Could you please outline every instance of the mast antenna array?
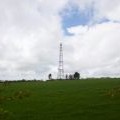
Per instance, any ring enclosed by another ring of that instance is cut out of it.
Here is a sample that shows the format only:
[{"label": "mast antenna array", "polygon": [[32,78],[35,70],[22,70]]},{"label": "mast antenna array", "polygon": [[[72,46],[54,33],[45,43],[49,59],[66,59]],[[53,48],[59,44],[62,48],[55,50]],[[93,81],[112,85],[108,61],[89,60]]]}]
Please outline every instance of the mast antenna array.
[{"label": "mast antenna array", "polygon": [[58,79],[64,79],[64,71],[63,62],[64,64],[63,57],[63,46],[61,41],[60,41],[59,54],[59,59],[58,72]]}]

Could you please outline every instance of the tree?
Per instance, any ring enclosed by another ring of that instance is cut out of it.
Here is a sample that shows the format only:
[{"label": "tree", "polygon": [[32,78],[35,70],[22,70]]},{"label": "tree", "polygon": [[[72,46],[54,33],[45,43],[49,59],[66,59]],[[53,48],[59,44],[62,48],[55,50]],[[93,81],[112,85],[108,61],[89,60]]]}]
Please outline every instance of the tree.
[{"label": "tree", "polygon": [[52,79],[52,75],[51,72],[48,76],[48,79],[51,80]]},{"label": "tree", "polygon": [[80,73],[76,72],[74,74],[74,79],[80,79]]}]

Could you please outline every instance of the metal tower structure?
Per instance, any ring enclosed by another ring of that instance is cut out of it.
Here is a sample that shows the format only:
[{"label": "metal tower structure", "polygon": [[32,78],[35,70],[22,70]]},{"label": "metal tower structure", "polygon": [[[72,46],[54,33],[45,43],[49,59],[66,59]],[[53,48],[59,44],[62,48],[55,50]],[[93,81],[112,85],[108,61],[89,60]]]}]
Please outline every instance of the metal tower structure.
[{"label": "metal tower structure", "polygon": [[60,42],[59,55],[59,61],[58,70],[58,74],[57,78],[60,79],[64,79],[64,71],[63,62],[64,64],[63,57],[63,47],[62,42]]}]

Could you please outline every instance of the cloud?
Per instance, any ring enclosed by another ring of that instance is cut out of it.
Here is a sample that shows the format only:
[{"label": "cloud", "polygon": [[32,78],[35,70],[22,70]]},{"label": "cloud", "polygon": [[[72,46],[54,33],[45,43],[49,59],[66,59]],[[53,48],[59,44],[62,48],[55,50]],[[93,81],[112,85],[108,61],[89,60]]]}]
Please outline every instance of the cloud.
[{"label": "cloud", "polygon": [[[53,0],[23,0],[25,1],[17,0],[5,0],[0,2],[0,63],[0,79],[23,79],[21,78],[30,79],[35,79],[33,78],[41,79],[47,76],[48,73],[51,72],[55,75],[57,74],[58,61],[59,51],[59,41],[63,40],[65,71],[68,72],[80,71],[83,75],[87,76],[104,75],[118,75],[119,67],[120,55],[118,51],[120,51],[119,38],[120,40],[120,23],[119,25],[120,17],[119,13],[120,11],[120,4],[119,0],[114,0],[114,2],[110,2],[109,0],[103,0],[99,1],[93,0],[59,0],[61,1]],[[89,22],[94,23],[90,27],[89,23],[84,26],[80,25],[67,28],[68,32],[72,34],[72,36],[63,35],[64,28],[63,30],[62,25],[63,23],[60,13],[64,12],[65,8],[72,9],[73,6],[77,6],[80,12],[85,11],[91,8],[92,16]],[[100,24],[97,23],[104,18],[109,20],[106,22],[104,21]]]},{"label": "cloud", "polygon": [[[98,0],[100,1],[92,0],[73,0],[75,1],[71,1],[69,2],[70,6],[76,5],[75,6],[79,7],[80,11],[82,10],[84,11],[86,9],[91,8],[93,11],[93,19],[91,20],[98,21],[103,18],[106,18],[113,21],[120,21],[120,14],[119,16],[120,10],[120,1],[118,0],[114,0],[114,2],[110,2],[110,0]],[[92,15],[91,13],[88,14]]]},{"label": "cloud", "polygon": [[[62,38],[62,31],[61,27],[60,22],[59,12],[65,4],[65,0],[61,0],[60,2],[56,2],[55,0],[50,1],[48,0],[26,0],[22,1],[10,0],[5,0],[0,2],[0,14],[1,18],[0,19],[0,52],[0,67],[1,79],[14,79],[18,78],[18,74],[22,74],[21,75],[19,79],[29,77],[28,74],[36,73],[37,75],[39,72],[39,77],[46,72],[51,70],[51,66],[55,67],[57,63],[58,53],[58,46],[59,42]],[[6,77],[2,74],[7,74]]]},{"label": "cloud", "polygon": [[65,58],[66,64],[67,62],[66,68],[69,72],[80,71],[82,71],[81,72],[83,76],[119,76],[119,74],[120,68],[118,64],[119,64],[120,55],[118,51],[120,50],[119,41],[120,37],[119,33],[120,25],[119,20],[120,22],[120,17],[119,12],[120,4],[119,0],[115,0],[115,2],[114,3],[107,0],[95,1],[97,0],[76,0],[72,1],[69,1],[69,8],[71,12],[74,7],[78,7],[79,11],[81,12],[81,11],[85,12],[89,9],[88,17],[92,18],[88,20],[90,20],[87,24],[83,26],[82,24],[80,25],[74,26],[67,28],[67,32],[68,32],[70,36],[65,36],[65,48],[67,56]]},{"label": "cloud", "polygon": [[86,33],[89,28],[88,26],[81,26],[83,25],[75,27],[68,28],[68,31],[69,33],[77,35],[78,34],[82,34]]},{"label": "cloud", "polygon": [[[68,70],[70,70],[70,68],[76,68],[71,70],[73,72],[74,70],[84,72],[82,73],[86,73],[86,75],[94,76],[101,75],[108,75],[110,73],[118,74],[119,71],[117,70],[120,70],[120,65],[117,67],[115,66],[119,64],[120,55],[119,50],[120,52],[120,40],[119,42],[120,37],[119,32],[120,34],[120,25],[119,23],[107,22],[108,23],[96,24],[96,25],[89,28],[89,29],[84,26],[79,26],[71,28],[69,28],[68,32],[72,32],[73,36],[68,36],[65,38],[66,44],[65,42],[65,47],[67,52],[64,54],[68,54],[70,56],[65,58],[68,64]],[[84,34],[81,34],[81,29],[83,33],[84,31]],[[114,69],[114,73],[113,71]]]}]

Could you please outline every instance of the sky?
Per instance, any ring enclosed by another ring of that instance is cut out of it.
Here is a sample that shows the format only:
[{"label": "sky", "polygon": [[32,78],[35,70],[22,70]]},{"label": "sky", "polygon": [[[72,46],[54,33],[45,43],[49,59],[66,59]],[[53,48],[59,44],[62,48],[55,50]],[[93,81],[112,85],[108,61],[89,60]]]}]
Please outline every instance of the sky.
[{"label": "sky", "polygon": [[120,0],[113,0],[115,1],[107,0],[44,0],[0,0],[0,80],[8,80],[31,79],[47,79],[47,75],[52,72],[53,78],[57,78],[59,55],[59,44],[61,40],[63,44],[64,62],[64,68],[65,74],[69,73],[73,73],[77,71],[81,73],[81,78],[92,77],[120,77],[120,13]]}]

